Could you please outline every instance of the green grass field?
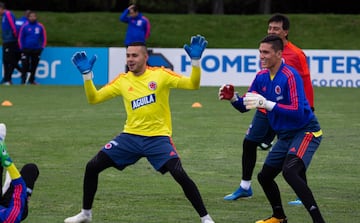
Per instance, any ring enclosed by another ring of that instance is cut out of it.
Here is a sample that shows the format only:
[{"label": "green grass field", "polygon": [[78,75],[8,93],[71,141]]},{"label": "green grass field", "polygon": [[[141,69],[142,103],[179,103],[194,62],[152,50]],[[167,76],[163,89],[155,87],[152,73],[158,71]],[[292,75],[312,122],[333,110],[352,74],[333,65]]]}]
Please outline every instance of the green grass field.
[{"label": "green grass field", "polygon": [[[1,122],[6,122],[8,129],[7,143],[9,152],[19,168],[24,164],[30,162],[36,162],[40,169],[40,175],[30,203],[30,213],[26,223],[60,223],[65,218],[77,213],[81,207],[83,171],[87,161],[106,143],[122,130],[125,117],[121,99],[115,99],[99,105],[88,105],[82,87],[54,86],[0,86],[0,101],[9,100],[13,103],[12,107],[0,107]],[[241,114],[231,107],[228,102],[217,100],[217,87],[203,87],[197,91],[173,90],[171,98],[173,121],[173,139],[182,158],[185,169],[197,184],[209,211],[217,223],[254,222],[271,214],[270,208],[255,176],[253,182],[254,198],[229,203],[223,200],[223,196],[233,191],[238,185],[241,175],[241,148],[243,137],[253,113]],[[332,88],[315,88],[316,102],[316,113],[324,131],[323,141],[308,171],[308,179],[326,220],[331,223],[348,223],[357,222],[360,217],[359,210],[360,190],[359,186],[360,166],[358,159],[360,155],[360,125],[358,89]],[[200,222],[198,216],[184,196],[180,188],[167,173],[165,177],[154,171],[145,158],[121,172],[111,168],[100,175],[99,186],[93,209],[93,223],[139,223]],[[285,209],[290,222],[297,223],[312,222],[304,207],[292,207],[285,204]],[[281,189],[284,203],[296,197],[281,175],[277,179]],[[255,174],[259,171],[267,152],[259,151]],[[192,108],[191,104],[196,101],[202,102],[203,108]],[[238,92],[244,92],[245,88],[238,88]]]}]

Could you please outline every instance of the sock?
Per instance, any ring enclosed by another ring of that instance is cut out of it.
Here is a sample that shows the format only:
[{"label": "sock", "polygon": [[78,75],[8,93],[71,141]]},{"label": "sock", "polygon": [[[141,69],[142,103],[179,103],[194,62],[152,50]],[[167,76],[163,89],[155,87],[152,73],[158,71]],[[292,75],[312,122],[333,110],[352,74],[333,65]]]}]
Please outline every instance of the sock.
[{"label": "sock", "polygon": [[257,153],[257,147],[259,143],[255,142],[250,140],[244,139],[243,144],[242,164],[242,175],[241,179],[247,180],[251,181],[252,177],[256,163]]},{"label": "sock", "polygon": [[27,163],[29,164],[24,165],[21,170],[20,172],[22,177],[24,180],[27,187],[27,192],[30,197],[34,188],[35,183],[39,175],[39,170],[36,164],[31,163]]},{"label": "sock", "polygon": [[285,219],[286,217],[286,216],[282,207],[280,206],[271,207],[273,208],[273,217],[275,217],[279,219]]},{"label": "sock", "polygon": [[90,209],[82,209],[81,211],[85,216],[90,217],[92,216],[92,210]]},{"label": "sock", "polygon": [[317,208],[319,207],[313,206],[312,206],[309,211],[310,214],[314,222],[319,223],[325,223],[325,221],[322,216],[319,209]]},{"label": "sock", "polygon": [[250,190],[249,189],[251,185],[251,181],[241,180],[240,186],[244,189],[246,190]]},{"label": "sock", "polygon": [[213,221],[210,215],[208,214],[202,217],[201,218],[201,222],[204,222],[205,220],[209,220]]},{"label": "sock", "polygon": [[8,171],[11,178],[13,180],[17,179],[21,177],[20,173],[16,167],[14,163],[11,163],[10,165],[6,167],[7,171]]}]

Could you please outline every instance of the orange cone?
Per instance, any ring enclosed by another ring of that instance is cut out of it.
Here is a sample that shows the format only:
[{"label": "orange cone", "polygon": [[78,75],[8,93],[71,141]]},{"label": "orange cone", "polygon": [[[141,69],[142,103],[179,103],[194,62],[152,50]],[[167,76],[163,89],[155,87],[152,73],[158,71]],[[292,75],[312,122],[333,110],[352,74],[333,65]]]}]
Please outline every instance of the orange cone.
[{"label": "orange cone", "polygon": [[8,100],[4,100],[1,104],[1,106],[4,106],[9,107],[14,105]]},{"label": "orange cone", "polygon": [[192,105],[193,108],[201,108],[202,106],[202,104],[198,102],[194,102]]}]

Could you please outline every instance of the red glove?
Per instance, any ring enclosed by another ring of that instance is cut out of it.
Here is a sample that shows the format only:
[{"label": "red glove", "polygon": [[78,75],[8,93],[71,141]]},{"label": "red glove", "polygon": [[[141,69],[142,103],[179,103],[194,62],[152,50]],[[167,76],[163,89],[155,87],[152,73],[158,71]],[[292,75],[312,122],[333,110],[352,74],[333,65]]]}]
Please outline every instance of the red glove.
[{"label": "red glove", "polygon": [[224,84],[224,85],[220,87],[218,94],[219,100],[228,100],[232,101],[232,102],[237,100],[237,97],[234,91],[234,86],[229,84]]}]

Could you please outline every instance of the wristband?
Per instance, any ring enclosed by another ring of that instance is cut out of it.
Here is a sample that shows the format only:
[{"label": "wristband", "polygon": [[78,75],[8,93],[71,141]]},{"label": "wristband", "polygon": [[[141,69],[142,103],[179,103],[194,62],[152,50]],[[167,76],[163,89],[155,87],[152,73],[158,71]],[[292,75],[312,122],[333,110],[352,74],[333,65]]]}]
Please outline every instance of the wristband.
[{"label": "wristband", "polygon": [[231,103],[238,101],[237,92],[235,92],[233,96],[230,100]]},{"label": "wristband", "polygon": [[274,107],[276,104],[275,102],[271,101],[266,101],[265,105],[265,109],[269,111],[272,111]]},{"label": "wristband", "polygon": [[193,66],[200,67],[200,60],[191,59],[193,60],[191,60],[191,65]]},{"label": "wristband", "polygon": [[83,76],[83,80],[85,81],[88,80],[92,80],[93,78],[93,72],[91,71],[82,75]]}]

